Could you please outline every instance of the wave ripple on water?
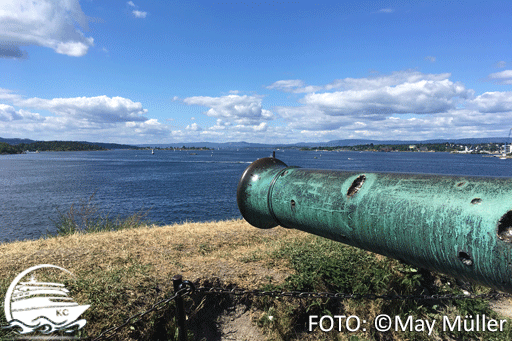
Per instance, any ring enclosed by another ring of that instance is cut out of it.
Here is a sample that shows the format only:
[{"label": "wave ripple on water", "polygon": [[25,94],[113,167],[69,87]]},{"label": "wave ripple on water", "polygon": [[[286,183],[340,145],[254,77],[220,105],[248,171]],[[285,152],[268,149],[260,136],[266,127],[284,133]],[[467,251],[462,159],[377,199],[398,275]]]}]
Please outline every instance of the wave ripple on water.
[{"label": "wave ripple on water", "polygon": [[39,332],[43,334],[48,334],[52,333],[56,331],[62,331],[67,333],[71,333],[77,330],[82,328],[86,324],[86,320],[84,319],[69,322],[69,321],[64,322],[59,324],[54,322],[50,320],[45,317],[40,317],[34,320],[34,324],[28,325],[20,321],[15,319],[10,321],[9,325],[2,328],[8,329],[11,328],[18,328],[17,332],[21,334],[25,334],[35,332]]}]

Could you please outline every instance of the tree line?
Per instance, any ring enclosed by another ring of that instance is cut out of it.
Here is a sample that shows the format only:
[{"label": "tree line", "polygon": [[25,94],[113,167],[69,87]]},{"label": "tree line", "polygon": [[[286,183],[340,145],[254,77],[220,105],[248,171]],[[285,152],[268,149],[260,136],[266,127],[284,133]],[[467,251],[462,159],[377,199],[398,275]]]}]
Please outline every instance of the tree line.
[{"label": "tree line", "polygon": [[457,152],[464,151],[466,146],[475,153],[481,153],[488,152],[495,153],[500,151],[504,144],[494,143],[468,144],[459,144],[448,142],[445,143],[428,143],[406,144],[374,144],[372,143],[363,145],[347,146],[320,147],[309,147],[311,148],[304,147],[300,150],[317,150],[336,151],[340,150],[363,151],[379,151],[388,152],[392,151],[399,152],[416,152],[423,151],[446,152]]},{"label": "tree line", "polygon": [[15,145],[11,145],[0,141],[0,154],[20,154],[27,151],[31,152],[42,151],[90,151],[107,150],[106,148],[92,144],[83,143],[70,141],[37,141],[39,142],[27,143],[22,143]]}]

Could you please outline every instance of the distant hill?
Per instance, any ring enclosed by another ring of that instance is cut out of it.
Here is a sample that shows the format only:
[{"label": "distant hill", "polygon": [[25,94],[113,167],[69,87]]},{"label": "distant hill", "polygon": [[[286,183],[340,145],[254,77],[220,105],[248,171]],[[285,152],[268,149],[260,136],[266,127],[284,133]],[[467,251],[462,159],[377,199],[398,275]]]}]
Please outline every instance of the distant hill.
[{"label": "distant hill", "polygon": [[103,150],[107,150],[104,148],[96,145],[90,144],[71,141],[35,141],[37,142],[25,143],[21,143],[13,145],[8,144],[4,142],[0,142],[0,154],[19,154],[27,152],[52,151],[84,151]]},{"label": "distant hill", "polygon": [[353,139],[333,140],[325,142],[303,142],[292,144],[284,144],[280,143],[272,144],[250,143],[244,141],[240,142],[215,143],[209,142],[196,142],[182,143],[160,144],[151,144],[137,145],[140,147],[156,147],[160,148],[177,147],[201,147],[227,149],[248,148],[285,148],[318,147],[349,146],[372,144],[376,145],[380,144],[387,145],[412,144],[432,144],[449,142],[459,144],[503,143],[509,140],[505,137],[493,137],[491,138],[475,138],[453,139],[412,140],[383,140],[361,139]]},{"label": "distant hill", "polygon": [[0,142],[2,142],[7,143],[11,145],[15,145],[23,143],[27,144],[31,143],[36,142],[36,141],[28,139],[12,138],[1,138],[0,136]]},{"label": "distant hill", "polygon": [[[140,147],[133,145],[120,144],[110,143],[92,142],[82,141],[57,141],[60,142],[74,142],[91,145],[95,145],[107,149],[136,149]],[[55,141],[37,141],[28,139],[12,138],[0,138],[0,142],[6,143],[10,145],[29,144],[39,142],[57,142]]]},{"label": "distant hill", "polygon": [[[171,147],[180,148],[184,146],[187,148],[194,147],[199,147],[227,149],[258,148],[272,149],[273,148],[286,148],[319,147],[350,146],[371,144],[378,145],[419,144],[429,144],[451,142],[449,143],[465,144],[500,143],[511,142],[505,137],[493,137],[489,138],[474,138],[452,139],[413,140],[383,140],[361,139],[347,139],[333,140],[325,142],[303,142],[291,144],[275,143],[264,144],[262,143],[251,143],[243,141],[237,142],[213,143],[215,142],[187,142],[163,144],[142,144],[134,145],[110,143],[81,141],[79,142],[85,144],[94,145],[108,149],[132,149],[152,147],[159,148],[166,148]],[[0,138],[0,142],[4,142],[11,145],[26,144],[37,142],[43,142],[28,139],[12,138]],[[64,142],[72,142],[70,141],[61,141]]]},{"label": "distant hill", "polygon": [[432,144],[443,143],[447,142],[459,144],[471,144],[494,143],[505,143],[508,139],[505,137],[494,137],[490,138],[474,138],[452,139],[443,139],[421,140],[376,140],[354,139],[334,140],[327,142],[324,144],[312,144],[315,146],[350,146],[370,144],[373,143],[374,145],[379,144],[393,145],[406,144]]},{"label": "distant hill", "polygon": [[254,143],[243,142],[228,142],[224,143],[204,142],[184,142],[180,143],[160,144],[142,144],[137,146],[142,147],[173,148],[180,148],[184,146],[187,148],[194,147],[218,148],[225,149],[250,148],[271,148],[274,146],[285,146],[285,144],[278,144],[278,145]]},{"label": "distant hill", "polygon": [[140,147],[133,145],[120,144],[110,143],[90,142],[84,141],[80,141],[80,143],[88,144],[90,145],[94,145],[108,149],[137,149]]}]

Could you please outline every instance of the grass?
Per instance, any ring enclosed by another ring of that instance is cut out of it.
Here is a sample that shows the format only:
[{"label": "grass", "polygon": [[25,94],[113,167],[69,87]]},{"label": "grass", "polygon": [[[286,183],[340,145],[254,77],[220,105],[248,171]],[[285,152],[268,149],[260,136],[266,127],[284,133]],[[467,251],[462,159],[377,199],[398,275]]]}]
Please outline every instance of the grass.
[{"label": "grass", "polygon": [[[76,276],[64,282],[77,303],[92,305],[82,316],[88,323],[79,336],[96,336],[108,328],[119,325],[129,316],[145,311],[153,304],[172,295],[172,276],[178,274],[200,286],[213,285],[229,288],[295,290],[354,293],[441,294],[463,292],[454,279],[441,275],[419,270],[391,259],[298,231],[278,227],[266,230],[254,228],[242,220],[178,224],[167,226],[157,226],[141,224],[117,224],[118,228],[102,223],[105,228],[97,228],[97,219],[79,220],[81,212],[90,212],[87,207],[77,205],[59,220],[65,222],[64,233],[38,240],[0,244],[0,292],[3,296],[11,281],[22,271],[35,264],[55,264],[70,271]],[[501,319],[490,307],[488,302],[480,300],[436,301],[412,301],[301,299],[258,297],[233,298],[228,295],[210,296],[194,296],[186,299],[191,338],[207,340],[220,335],[221,329],[218,324],[235,307],[245,306],[252,321],[252,339],[283,340],[455,340],[510,340],[512,323],[507,322],[505,331],[493,333],[475,332],[470,333],[446,332],[436,328],[433,336],[418,332],[376,332],[373,327],[356,333],[308,331],[307,323],[309,315],[354,315],[371,322],[379,313],[389,315],[441,321],[443,316],[485,315],[490,318]],[[150,314],[142,321],[123,329],[117,340],[156,340],[175,339],[176,331],[173,304],[164,309]],[[13,336],[9,330],[0,329],[0,339],[8,339]],[[488,292],[487,287],[471,286],[474,293]],[[250,339],[247,331],[239,331],[238,337]],[[0,325],[6,325],[4,315],[0,313]],[[242,328],[240,320],[234,320],[235,327]],[[2,296],[0,307],[2,312],[4,301]]]},{"label": "grass", "polygon": [[[218,278],[217,283],[255,289],[267,282],[266,276],[270,275],[279,280],[283,280],[287,273],[285,267],[268,270],[264,264],[244,263],[239,259],[254,251],[256,246],[252,241],[280,239],[288,230],[278,229],[261,232],[241,220],[182,224],[166,226],[143,226],[139,228],[117,231],[90,233],[78,232],[68,235],[28,241],[0,244],[0,292],[2,296],[0,311],[3,311],[3,296],[14,277],[26,268],[39,264],[53,264],[71,271],[77,279],[66,284],[73,298],[80,304],[90,304],[91,308],[81,316],[87,320],[84,336],[96,336],[109,327],[121,325],[125,318],[145,310],[155,303],[172,295],[172,277],[177,274],[183,275],[184,279],[193,281],[199,286]],[[152,340],[157,336],[163,339],[174,333],[172,321],[174,310],[172,305],[162,312],[150,314],[144,322],[136,324],[133,329],[125,328],[118,339],[123,340]],[[9,331],[0,329],[0,338],[9,338]],[[0,312],[0,325],[6,325],[4,314]]]},{"label": "grass", "polygon": [[100,212],[93,202],[94,193],[87,200],[83,200],[77,203],[73,203],[67,212],[62,212],[58,210],[58,215],[57,219],[53,220],[56,229],[56,233],[48,233],[49,236],[56,235],[63,236],[73,234],[77,232],[84,232],[88,233],[108,231],[114,231],[140,227],[146,225],[150,225],[150,221],[145,220],[150,210],[141,210],[127,217],[123,218],[119,217],[112,218],[107,214]]},{"label": "grass", "polygon": [[[490,308],[489,302],[481,299],[454,300],[450,301],[430,300],[344,300],[320,299],[304,301],[262,298],[258,300],[258,308],[266,312],[257,321],[266,331],[270,340],[349,340],[353,339],[370,340],[431,340],[436,338],[444,340],[456,339],[473,340],[510,340],[512,336],[512,326],[507,323],[504,332],[487,332],[443,331],[441,325],[445,315],[453,322],[457,317],[483,315],[498,320],[502,318]],[[396,294],[403,295],[418,294],[463,294],[462,289],[453,278],[420,270],[395,260],[319,237],[306,236],[296,240],[273,253],[275,260],[283,259],[288,261],[294,271],[280,284],[267,285],[266,289],[369,294]],[[309,316],[337,315],[354,316],[371,322],[381,313],[392,317],[399,316],[405,322],[410,315],[415,320],[438,321],[433,335],[416,331],[400,331],[378,332],[371,325],[365,325],[366,330],[351,334],[345,327],[341,333],[336,332],[324,333],[317,327],[315,331],[309,332]],[[470,285],[473,292],[478,294],[491,292],[489,288],[476,285]],[[273,316],[271,322],[267,316]]]}]

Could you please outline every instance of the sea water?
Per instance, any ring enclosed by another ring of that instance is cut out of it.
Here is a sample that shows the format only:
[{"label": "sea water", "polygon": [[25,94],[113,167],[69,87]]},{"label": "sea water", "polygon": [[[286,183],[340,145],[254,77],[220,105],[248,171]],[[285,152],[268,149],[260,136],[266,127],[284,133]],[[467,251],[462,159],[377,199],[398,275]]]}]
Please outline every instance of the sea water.
[{"label": "sea water", "polygon": [[[44,152],[36,154],[0,155],[0,242],[7,241],[39,238],[47,233],[55,232],[55,224],[60,212],[65,213],[70,207],[89,200],[103,214],[112,218],[128,216],[139,211],[147,211],[146,219],[158,224],[168,224],[187,221],[191,222],[208,221],[241,217],[236,204],[236,189],[238,181],[246,167],[256,159],[271,156],[272,149],[241,149],[237,150],[187,151],[157,150],[152,155],[150,150],[120,150],[81,152]],[[346,152],[302,151],[291,149],[276,150],[276,157],[288,165],[309,168],[387,172],[444,174],[474,176],[512,177],[512,159],[501,160],[495,157],[442,153]]]}]

